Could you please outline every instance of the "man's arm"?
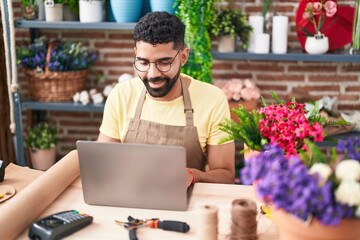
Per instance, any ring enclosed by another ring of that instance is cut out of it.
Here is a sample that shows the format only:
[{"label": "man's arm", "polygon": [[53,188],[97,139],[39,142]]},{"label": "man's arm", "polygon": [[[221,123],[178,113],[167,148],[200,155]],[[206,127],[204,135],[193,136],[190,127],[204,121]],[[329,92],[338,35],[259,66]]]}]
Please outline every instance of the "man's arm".
[{"label": "man's arm", "polygon": [[105,135],[101,133],[99,133],[99,135],[97,139],[97,141],[102,142],[120,142],[120,140],[118,139],[112,138]]},{"label": "man's arm", "polygon": [[235,169],[235,143],[233,142],[220,145],[207,145],[207,154],[208,158],[209,170],[205,172],[195,169],[191,169],[195,176],[196,182],[221,183],[227,183],[231,184],[234,183]]}]

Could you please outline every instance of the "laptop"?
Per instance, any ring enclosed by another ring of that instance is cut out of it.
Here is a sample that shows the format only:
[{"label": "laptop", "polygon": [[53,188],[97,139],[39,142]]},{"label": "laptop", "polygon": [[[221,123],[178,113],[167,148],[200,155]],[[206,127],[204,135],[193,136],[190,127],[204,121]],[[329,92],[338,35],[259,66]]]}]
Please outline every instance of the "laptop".
[{"label": "laptop", "polygon": [[84,200],[87,204],[94,205],[165,210],[174,210],[183,211],[187,210],[188,204],[188,195],[192,193],[187,191],[185,180],[186,174],[186,149],[181,146],[158,145],[146,144],[124,143],[108,143],[92,141],[76,141],[80,166],[80,175],[82,183]]}]

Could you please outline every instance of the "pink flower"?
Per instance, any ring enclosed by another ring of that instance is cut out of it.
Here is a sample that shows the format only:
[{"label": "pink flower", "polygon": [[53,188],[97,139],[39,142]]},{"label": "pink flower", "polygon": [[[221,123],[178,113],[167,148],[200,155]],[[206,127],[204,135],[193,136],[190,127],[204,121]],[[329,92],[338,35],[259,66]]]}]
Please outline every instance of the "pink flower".
[{"label": "pink flower", "polygon": [[216,80],[215,85],[222,89],[226,96],[228,101],[238,101],[243,100],[247,101],[252,100],[258,100],[260,97],[260,89],[256,86],[255,82],[252,81],[248,79],[243,80],[239,79],[232,79],[230,80],[223,80],[217,81]]},{"label": "pink flower", "polygon": [[313,15],[320,15],[323,11],[323,7],[321,3],[320,2],[316,2],[314,3],[313,4],[313,9],[312,7]]},{"label": "pink flower", "polygon": [[273,104],[260,109],[257,111],[264,114],[264,118],[260,120],[259,125],[260,133],[264,138],[269,139],[270,143],[279,145],[284,150],[287,155],[296,154],[300,148],[305,149],[307,148],[302,146],[306,138],[311,138],[315,141],[322,141],[324,137],[321,125],[318,123],[311,124],[305,116],[305,104],[300,104],[292,102],[285,103],[287,104],[275,105]]},{"label": "pink flower", "polygon": [[326,3],[325,1],[324,8],[325,6],[326,16],[329,17],[333,17],[334,15],[337,11],[337,4],[333,1],[327,1]]},{"label": "pink flower", "polygon": [[[302,16],[302,18],[311,22],[314,27],[315,33],[316,34],[320,33],[322,29],[326,17],[332,18],[336,13],[337,11],[337,3],[331,0],[313,0],[316,2],[308,2],[306,5],[305,10]],[[308,35],[310,34],[309,30],[308,30],[303,27],[302,30]]]}]

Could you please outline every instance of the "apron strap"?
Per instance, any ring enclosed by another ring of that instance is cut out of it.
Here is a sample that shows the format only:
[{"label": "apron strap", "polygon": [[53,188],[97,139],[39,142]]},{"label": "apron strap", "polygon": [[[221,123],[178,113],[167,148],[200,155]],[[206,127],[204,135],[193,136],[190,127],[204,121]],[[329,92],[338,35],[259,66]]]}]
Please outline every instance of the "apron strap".
[{"label": "apron strap", "polygon": [[[184,80],[182,79],[184,78],[180,78],[180,79],[182,90],[184,105],[184,111],[186,118],[186,126],[192,126],[194,125],[193,120],[193,114],[194,110],[193,110],[189,93],[188,89]],[[140,96],[137,106],[135,114],[134,119],[140,119],[144,101],[145,101],[147,91],[145,86]]]},{"label": "apron strap", "polygon": [[145,85],[144,88],[140,96],[137,106],[135,114],[134,119],[140,119],[141,114],[143,106],[143,104],[145,100],[146,93],[147,91]]},{"label": "apron strap", "polygon": [[186,126],[192,126],[194,125],[193,120],[193,114],[194,110],[193,110],[191,101],[188,89],[184,80],[182,79],[184,78],[180,78],[181,82],[183,96],[184,102],[184,112],[186,116]]}]

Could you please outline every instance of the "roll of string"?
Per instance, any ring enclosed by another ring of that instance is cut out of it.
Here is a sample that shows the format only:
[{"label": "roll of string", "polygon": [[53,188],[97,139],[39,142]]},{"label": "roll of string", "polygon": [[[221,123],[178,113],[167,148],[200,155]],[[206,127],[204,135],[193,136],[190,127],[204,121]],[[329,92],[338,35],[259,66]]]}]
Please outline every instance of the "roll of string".
[{"label": "roll of string", "polygon": [[217,240],[218,234],[218,209],[216,206],[208,205],[204,205],[206,206],[201,206],[198,212],[198,225],[199,227],[196,232],[197,232],[197,240]]},{"label": "roll of string", "polygon": [[256,219],[257,213],[257,207],[255,202],[251,200],[247,199],[237,199],[233,201],[232,206],[231,212],[232,220],[231,231],[231,235],[230,240],[257,240],[257,223]]}]

